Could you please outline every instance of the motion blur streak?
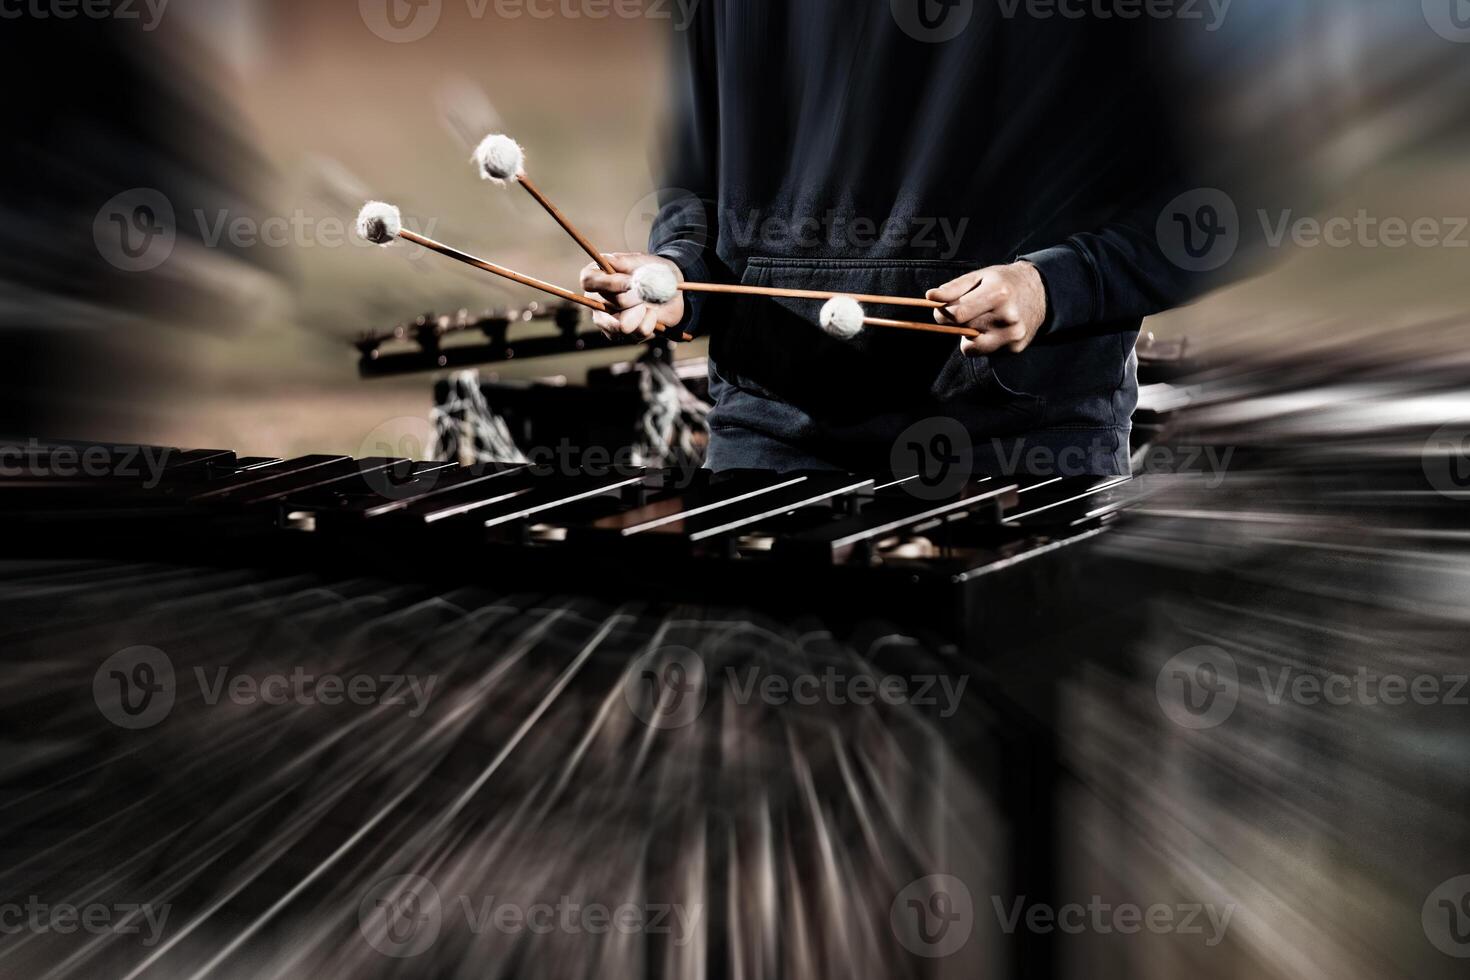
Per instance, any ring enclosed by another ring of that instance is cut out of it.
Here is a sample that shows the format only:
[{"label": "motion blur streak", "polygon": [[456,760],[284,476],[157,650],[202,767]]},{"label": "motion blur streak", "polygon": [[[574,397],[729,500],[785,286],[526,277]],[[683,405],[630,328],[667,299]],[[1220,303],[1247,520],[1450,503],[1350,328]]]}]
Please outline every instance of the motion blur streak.
[{"label": "motion blur streak", "polygon": [[1228,366],[1193,380],[1179,392],[1193,403],[1175,437],[1186,444],[1234,452],[1217,488],[1197,478],[1145,477],[1141,502],[1099,549],[1133,571],[1131,586],[1152,597],[1137,614],[1136,635],[1115,657],[1079,668],[1066,692],[1064,741],[1078,784],[1069,822],[1077,889],[1082,895],[1127,886],[1155,897],[1177,892],[1237,904],[1226,958],[1202,950],[1149,967],[1134,946],[1088,944],[1089,975],[1416,978],[1461,975],[1449,930],[1462,927],[1454,903],[1430,901],[1438,886],[1467,872],[1470,723],[1470,667],[1465,658],[1470,554],[1465,518],[1470,401],[1465,398],[1466,363],[1461,355],[1385,362],[1369,350]]},{"label": "motion blur streak", "polygon": [[[154,567],[56,564],[34,586],[1,589],[12,667],[3,691],[7,729],[5,837],[13,851],[0,893],[78,906],[136,904],[170,910],[161,941],[149,946],[134,935],[97,935],[79,946],[71,936],[31,931],[0,946],[6,973],[46,977],[396,975],[531,977],[697,976],[724,960],[741,976],[803,975],[805,963],[841,964],[847,976],[909,976],[887,924],[893,895],[944,857],[946,867],[972,867],[971,886],[986,879],[986,804],[943,738],[975,724],[885,705],[760,705],[733,678],[750,666],[768,675],[874,672],[861,649],[901,651],[908,671],[923,666],[923,647],[883,630],[843,643],[815,626],[800,635],[735,614],[693,617],[694,609],[611,608],[585,600],[386,590],[367,582],[326,582]],[[175,699],[168,716],[144,732],[113,728],[88,698],[102,650],[139,643],[167,653]],[[315,677],[410,677],[403,704],[264,703],[232,694],[238,678],[290,677],[299,666]],[[639,706],[649,652],[695,650],[707,680],[697,716],[669,728],[644,723]],[[384,880],[408,874],[433,884],[437,938],[413,959],[393,954],[395,922],[380,927],[361,908]],[[646,930],[601,930],[559,910],[549,930],[532,929],[539,906],[646,909]],[[497,926],[494,910],[524,909],[524,926]],[[3,570],[9,583],[38,569],[15,562]]]}]

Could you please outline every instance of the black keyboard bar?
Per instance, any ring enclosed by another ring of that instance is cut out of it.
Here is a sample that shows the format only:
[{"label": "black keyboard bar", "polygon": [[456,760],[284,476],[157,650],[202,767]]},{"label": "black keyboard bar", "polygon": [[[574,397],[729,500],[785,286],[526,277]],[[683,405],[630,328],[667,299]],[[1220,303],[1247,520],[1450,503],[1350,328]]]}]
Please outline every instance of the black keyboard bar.
[{"label": "black keyboard bar", "polygon": [[951,515],[987,508],[998,512],[999,505],[1017,491],[1016,483],[985,478],[968,486],[953,499],[942,501],[926,501],[912,497],[899,501],[889,492],[876,498],[862,514],[837,520],[829,524],[783,537],[777,544],[777,551],[819,550],[838,555],[862,543],[873,542]]},{"label": "black keyboard bar", "polygon": [[309,455],[265,466],[209,483],[206,489],[190,499],[196,501],[221,499],[250,487],[254,487],[280,477],[308,471],[320,467],[352,462],[351,457],[322,455]]},{"label": "black keyboard bar", "polygon": [[649,529],[648,534],[682,536],[691,542],[698,542],[732,532],[803,507],[819,504],[840,496],[871,488],[874,480],[842,474],[815,474],[806,476],[794,484],[746,499],[732,505],[697,515],[687,520],[663,524]]},{"label": "black keyboard bar", "polygon": [[402,501],[433,490],[441,481],[460,468],[456,462],[399,461],[388,467],[359,473],[358,477],[299,492],[294,492],[285,499],[284,506],[295,510],[343,513],[354,507],[362,510]]},{"label": "black keyboard bar", "polygon": [[639,534],[673,523],[687,520],[726,507],[735,506],[753,498],[801,483],[806,477],[771,474],[748,474],[707,483],[636,509],[597,521],[586,530],[595,533],[607,533],[625,537]]},{"label": "black keyboard bar", "polygon": [[170,478],[179,475],[177,471],[204,466],[228,466],[236,462],[236,455],[233,451],[203,449],[183,451],[172,454],[165,460],[164,468]]},{"label": "black keyboard bar", "polygon": [[333,516],[373,518],[395,513],[420,513],[432,510],[435,503],[472,495],[477,492],[490,496],[492,488],[500,486],[497,482],[512,479],[518,474],[525,475],[528,470],[527,464],[489,464],[473,467],[452,468],[449,472],[434,473],[430,479],[395,489],[391,495],[341,501],[339,507],[332,511]]},{"label": "black keyboard bar", "polygon": [[528,466],[495,475],[492,479],[472,481],[442,493],[434,493],[395,512],[395,517],[430,524],[462,516],[530,492],[545,483],[546,478],[537,478]]},{"label": "black keyboard bar", "polygon": [[1086,477],[1066,478],[1045,485],[1044,492],[1022,497],[1016,507],[1003,515],[1002,522],[1009,525],[1023,521],[1038,522],[1069,522],[1087,509],[1088,500],[1131,481],[1130,476],[1104,478]]},{"label": "black keyboard bar", "polygon": [[285,462],[280,457],[238,457],[233,463],[224,468],[240,473],[260,469],[267,466],[272,466]]},{"label": "black keyboard bar", "polygon": [[292,495],[344,484],[357,478],[387,470],[395,466],[407,466],[410,461],[400,458],[366,458],[358,461],[349,460],[341,464],[331,464],[276,478],[233,494],[228,498],[245,506],[281,500]]},{"label": "black keyboard bar", "polygon": [[551,516],[552,511],[595,497],[613,493],[643,483],[644,476],[641,472],[635,475],[610,475],[602,478],[582,477],[565,480],[557,480],[551,485],[539,486],[526,493],[501,502],[475,516],[485,528],[492,528],[539,515]]}]

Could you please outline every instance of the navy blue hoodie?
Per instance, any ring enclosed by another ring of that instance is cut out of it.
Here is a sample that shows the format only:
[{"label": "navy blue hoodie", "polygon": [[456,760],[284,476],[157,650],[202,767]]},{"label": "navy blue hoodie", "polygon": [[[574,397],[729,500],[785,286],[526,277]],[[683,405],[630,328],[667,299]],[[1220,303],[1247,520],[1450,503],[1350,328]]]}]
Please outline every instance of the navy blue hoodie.
[{"label": "navy blue hoodie", "polygon": [[[952,337],[870,328],[852,343],[834,340],[815,325],[820,302],[714,297],[693,298],[685,327],[711,337],[713,469],[752,463],[736,446],[774,444],[790,450],[760,463],[786,469],[801,462],[875,472],[888,469],[895,438],[921,419],[955,419],[970,435],[980,461],[1001,445],[1073,449],[1071,470],[1126,473],[1130,419],[1137,398],[1134,347],[1141,318],[1176,304],[1192,292],[1196,280],[1162,253],[1155,230],[1163,206],[1186,186],[1144,23],[1134,20],[1029,16],[1026,3],[972,0],[702,0],[677,40],[667,171],[649,250],[677,262],[688,279],[916,296],[969,270],[1024,258],[1040,268],[1050,309],[1036,341],[1025,353],[966,358]],[[926,320],[926,310],[869,306],[869,315]]]}]

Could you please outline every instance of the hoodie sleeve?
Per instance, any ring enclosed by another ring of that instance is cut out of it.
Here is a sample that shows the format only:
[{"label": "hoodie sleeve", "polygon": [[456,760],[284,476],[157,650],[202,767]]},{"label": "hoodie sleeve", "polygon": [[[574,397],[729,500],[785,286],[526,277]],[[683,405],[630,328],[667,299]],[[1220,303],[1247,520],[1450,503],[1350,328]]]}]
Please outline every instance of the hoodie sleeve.
[{"label": "hoodie sleeve", "polygon": [[1122,83],[1129,103],[1136,106],[1137,121],[1126,140],[1116,141],[1103,156],[1107,171],[1097,175],[1100,185],[1111,189],[1116,205],[1080,227],[1052,229],[1059,239],[1035,241],[1042,247],[1017,256],[1039,268],[1047,292],[1048,312],[1040,335],[1068,333],[1092,327],[1131,322],[1180,306],[1248,272],[1251,257],[1259,253],[1253,230],[1242,226],[1243,202],[1257,193],[1236,169],[1225,146],[1212,151],[1207,127],[1199,122],[1210,117],[1197,78],[1166,53],[1179,50],[1181,25],[1153,23],[1125,30],[1118,40],[1129,78]]},{"label": "hoodie sleeve", "polygon": [[1017,257],[1038,267],[1047,292],[1047,317],[1039,333],[1043,335],[1072,331],[1092,325],[1135,320],[1178,306],[1204,293],[1219,281],[1214,277],[1190,270],[1172,260],[1158,239],[1160,217],[1178,193],[1173,187],[1091,231],[1074,234],[1056,245]]},{"label": "hoodie sleeve", "polygon": [[[673,45],[670,88],[672,103],[664,134],[664,156],[657,212],[650,235],[649,251],[676,263],[687,281],[709,281],[712,264],[710,258],[717,235],[718,90],[712,4],[700,4],[686,29],[676,32]],[[686,316],[680,327],[687,333],[697,334],[705,296],[685,294]]]}]

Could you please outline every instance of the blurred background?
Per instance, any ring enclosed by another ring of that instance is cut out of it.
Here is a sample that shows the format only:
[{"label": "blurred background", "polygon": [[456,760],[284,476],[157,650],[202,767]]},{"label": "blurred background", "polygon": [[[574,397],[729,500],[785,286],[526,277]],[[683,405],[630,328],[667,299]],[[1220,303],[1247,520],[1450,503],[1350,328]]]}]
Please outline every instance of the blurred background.
[{"label": "blurred background", "polygon": [[[367,196],[398,202],[410,227],[549,280],[573,286],[585,259],[524,193],[499,191],[477,179],[467,157],[482,134],[503,129],[525,145],[535,179],[606,250],[642,248],[657,184],[653,147],[664,99],[667,43],[685,15],[675,2],[624,5],[396,0],[175,0],[129,17],[7,20],[5,79],[31,96],[11,105],[18,145],[7,154],[3,327],[11,431],[62,437],[230,447],[247,453],[354,452],[384,420],[426,414],[430,376],[359,381],[352,339],[432,311],[445,314],[527,301],[533,296],[413,248],[375,249],[355,239],[350,222]],[[1197,350],[1292,350],[1367,345],[1387,356],[1444,345],[1439,326],[1470,309],[1467,176],[1466,48],[1428,0],[1240,1],[1178,26],[1165,56],[1174,60],[1203,158],[1252,182],[1277,181],[1264,216],[1240,197],[1241,224],[1278,240],[1258,249],[1247,278],[1146,325],[1159,338],[1187,337]],[[146,191],[167,201],[161,234],[139,260],[117,255],[117,235]],[[578,376],[591,365],[620,359],[614,354],[495,366],[501,378]],[[1360,212],[1372,221],[1430,222],[1425,235],[1406,241],[1357,223]],[[38,86],[34,66],[88,60],[87,77],[51,74]],[[1326,237],[1311,220],[1354,220],[1354,231]]]}]

